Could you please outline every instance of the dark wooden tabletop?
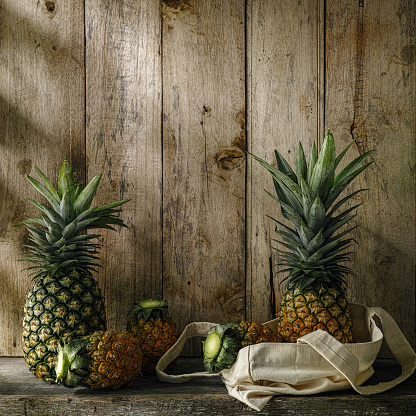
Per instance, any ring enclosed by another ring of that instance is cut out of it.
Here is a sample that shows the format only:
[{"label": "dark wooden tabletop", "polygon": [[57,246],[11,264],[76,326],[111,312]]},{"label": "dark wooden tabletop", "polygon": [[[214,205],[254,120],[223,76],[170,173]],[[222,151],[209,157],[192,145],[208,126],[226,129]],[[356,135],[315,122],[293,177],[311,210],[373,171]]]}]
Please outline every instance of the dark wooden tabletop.
[{"label": "dark wooden tabletop", "polygon": [[[154,376],[145,376],[137,378],[131,385],[112,391],[93,391],[83,388],[68,389],[60,385],[51,385],[35,378],[29,371],[22,358],[10,358],[0,357],[0,416],[74,416],[95,415],[99,416],[116,415],[130,416],[135,415],[174,416],[195,415],[207,416],[280,415],[330,416],[345,415],[412,415],[416,408],[416,374],[393,389],[380,395],[362,396],[352,390],[308,396],[275,396],[259,413],[228,395],[227,391],[220,378],[200,378],[180,384],[172,384],[161,382]],[[367,383],[372,384],[393,379],[401,372],[395,360],[377,360],[374,366],[375,374]],[[195,372],[201,369],[201,358],[180,358],[171,373]]]}]

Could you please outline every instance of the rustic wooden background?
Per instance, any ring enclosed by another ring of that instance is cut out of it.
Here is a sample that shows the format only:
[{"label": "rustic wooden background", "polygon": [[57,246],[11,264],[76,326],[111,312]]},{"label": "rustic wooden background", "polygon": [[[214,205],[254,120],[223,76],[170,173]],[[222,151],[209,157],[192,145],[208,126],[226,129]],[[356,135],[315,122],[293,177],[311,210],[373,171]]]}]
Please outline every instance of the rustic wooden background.
[{"label": "rustic wooden background", "polygon": [[411,343],[415,341],[415,2],[408,0],[228,0],[0,0],[0,355],[21,356],[20,338],[23,305],[31,282],[19,261],[27,234],[11,226],[36,212],[24,198],[39,198],[25,178],[35,165],[54,178],[66,153],[83,181],[104,172],[96,203],[131,197],[121,216],[131,228],[103,234],[102,265],[98,278],[106,298],[109,327],[123,329],[130,304],[142,297],[166,298],[180,329],[190,321],[267,320],[273,317],[272,290],[274,285],[281,299],[276,254],[270,249],[275,227],[265,214],[277,216],[279,210],[263,189],[273,190],[269,174],[244,156],[245,148],[271,162],[275,148],[294,162],[299,139],[307,149],[314,140],[321,144],[325,128],[333,131],[339,151],[357,134],[357,143],[350,152],[350,158],[372,148],[374,163],[353,186],[371,189],[360,197],[358,240],[349,290],[351,301],[383,307],[394,316]]}]

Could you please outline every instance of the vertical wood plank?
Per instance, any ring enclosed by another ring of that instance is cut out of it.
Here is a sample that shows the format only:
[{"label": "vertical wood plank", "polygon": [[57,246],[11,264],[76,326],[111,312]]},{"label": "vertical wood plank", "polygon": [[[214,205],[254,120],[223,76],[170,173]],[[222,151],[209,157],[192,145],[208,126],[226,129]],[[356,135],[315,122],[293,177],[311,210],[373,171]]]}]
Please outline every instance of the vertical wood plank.
[{"label": "vertical wood plank", "polygon": [[25,264],[18,261],[22,256],[22,245],[26,243],[26,231],[22,228],[12,228],[15,224],[30,216],[38,216],[39,212],[26,201],[27,197],[37,200],[42,198],[26,179],[25,174],[35,175],[32,166],[37,165],[52,181],[55,177],[66,153],[79,173],[78,181],[84,179],[85,167],[84,144],[85,140],[84,113],[84,17],[83,0],[72,0],[64,2],[46,1],[19,1],[3,0],[0,4],[0,186],[1,191],[0,206],[0,279],[1,283],[0,298],[0,355],[22,355],[21,342],[23,307],[27,293],[32,283],[26,271],[21,271]]},{"label": "vertical wood plank", "polygon": [[[323,94],[323,78],[322,45],[320,41],[323,35],[323,2],[267,1],[251,1],[247,12],[248,56],[248,121],[249,151],[275,165],[274,149],[278,150],[291,164],[295,163],[299,140],[307,154],[313,141],[321,136],[323,128],[323,107],[320,99]],[[278,275],[277,258],[271,247],[276,236],[273,223],[266,215],[282,220],[280,209],[264,190],[274,192],[270,175],[265,169],[255,162],[248,160],[247,218],[247,302],[248,318],[265,321],[272,317],[271,293],[275,284],[279,292],[277,303],[279,304],[284,287],[279,287],[280,275]]]},{"label": "vertical wood plank", "polygon": [[245,232],[244,228],[245,208],[245,174],[244,23],[244,1],[199,0],[201,1],[163,1],[163,201],[164,296],[168,299],[180,329],[190,322],[200,320],[217,321],[238,320],[244,318],[245,296]]},{"label": "vertical wood plank", "polygon": [[121,217],[130,228],[117,231],[103,232],[103,247],[101,253],[102,268],[98,277],[105,294],[109,328],[124,329],[128,309],[134,301],[144,297],[160,297],[162,293],[162,278],[161,179],[161,68],[160,45],[160,5],[158,1],[116,0],[107,1],[95,0],[86,2],[86,69],[87,109],[86,126],[88,179],[100,172],[104,172],[95,203],[99,204],[131,197],[130,202],[122,206]]},{"label": "vertical wood plank", "polygon": [[370,188],[368,192],[359,194],[356,201],[364,203],[357,211],[357,222],[361,224],[354,237],[359,241],[352,265],[356,275],[350,279],[351,300],[364,304],[381,306],[393,315],[410,342],[414,343],[415,303],[415,100],[415,48],[414,44],[415,2],[398,0],[388,1],[351,1],[328,2],[327,39],[327,81],[326,102],[328,121],[341,148],[357,135],[356,145],[352,147],[350,158],[374,148],[372,156],[374,163],[357,181],[350,189]]}]

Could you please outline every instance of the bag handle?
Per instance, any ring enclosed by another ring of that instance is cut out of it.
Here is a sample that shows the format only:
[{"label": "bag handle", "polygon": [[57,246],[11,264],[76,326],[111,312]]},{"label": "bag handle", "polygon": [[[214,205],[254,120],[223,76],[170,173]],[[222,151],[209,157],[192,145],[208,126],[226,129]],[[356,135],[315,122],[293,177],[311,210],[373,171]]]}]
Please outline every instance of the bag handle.
[{"label": "bag handle", "polygon": [[194,322],[187,325],[175,344],[161,357],[156,366],[156,372],[159,380],[172,383],[180,383],[185,382],[192,378],[199,377],[217,377],[221,373],[209,373],[208,371],[191,373],[187,374],[173,375],[165,373],[164,371],[169,364],[179,356],[185,344],[187,339],[194,337],[205,337],[212,326],[217,324],[206,322]]},{"label": "bag handle", "polygon": [[394,320],[386,311],[381,308],[368,306],[365,319],[369,321],[374,316],[378,316],[383,326],[383,334],[387,344],[394,356],[402,367],[402,374],[393,380],[387,382],[383,382],[376,385],[362,386],[357,385],[356,379],[358,374],[358,368],[359,364],[357,359],[347,348],[328,333],[321,330],[315,331],[300,338],[298,342],[308,344],[313,348],[338,370],[339,372],[343,374],[357,392],[363,395],[368,395],[380,393],[390,389],[403,381],[414,373],[416,366],[416,355],[412,348]]}]

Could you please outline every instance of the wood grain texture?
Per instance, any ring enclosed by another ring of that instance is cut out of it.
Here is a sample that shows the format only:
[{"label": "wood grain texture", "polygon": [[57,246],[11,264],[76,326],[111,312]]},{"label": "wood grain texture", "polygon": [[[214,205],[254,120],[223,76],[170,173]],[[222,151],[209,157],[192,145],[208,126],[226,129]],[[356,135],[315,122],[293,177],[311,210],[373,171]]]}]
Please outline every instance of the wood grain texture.
[{"label": "wood grain texture", "polygon": [[346,1],[331,2],[327,7],[327,85],[326,94],[327,126],[332,129],[340,151],[353,137],[357,137],[356,143],[349,152],[348,160],[374,148],[372,156],[373,165],[350,186],[350,191],[366,188],[370,190],[357,195],[354,204],[362,202],[362,206],[358,208],[356,222],[361,224],[354,236],[359,244],[354,247],[356,252],[351,265],[355,273],[350,279],[350,299],[355,302],[381,306],[395,318],[410,342],[414,344],[415,300],[415,133],[415,71],[414,26],[415,6],[414,2],[394,0],[389,2],[379,1],[352,2]]},{"label": "wood grain texture", "polygon": [[145,297],[160,297],[162,293],[162,278],[161,179],[161,69],[160,46],[160,6],[158,2],[119,0],[107,1],[96,0],[86,2],[86,84],[87,88],[86,143],[86,152],[89,180],[98,173],[104,172],[95,203],[100,204],[122,199],[132,199],[122,207],[121,217],[130,228],[103,233],[103,248],[101,252],[101,268],[98,278],[105,295],[109,329],[124,329],[128,310],[133,302]]},{"label": "wood grain texture", "polygon": [[[294,166],[299,141],[301,141],[306,154],[323,130],[322,121],[323,116],[320,98],[323,94],[323,66],[321,48],[323,9],[323,2],[279,2],[271,1],[252,2],[247,12],[248,96],[248,125],[249,151],[276,166],[274,152],[275,148]],[[277,245],[271,240],[277,237],[274,224],[266,215],[282,220],[279,206],[264,190],[274,193],[273,183],[269,173],[255,161],[249,160],[247,198],[247,314],[250,319],[264,321],[272,317],[271,295],[274,285],[279,293],[277,301],[279,305],[284,287],[278,285],[282,278],[278,273],[278,259],[271,247]]]},{"label": "wood grain texture", "polygon": [[22,245],[26,243],[25,229],[12,227],[29,216],[38,216],[39,212],[24,198],[43,199],[25,178],[26,173],[36,176],[33,168],[36,164],[53,182],[66,153],[78,172],[77,180],[84,181],[85,174],[84,145],[85,136],[84,109],[85,96],[84,79],[83,1],[71,0],[66,2],[16,1],[3,0],[0,4],[0,144],[1,148],[0,163],[0,279],[1,283],[0,298],[0,355],[21,355],[21,322],[23,315],[23,307],[31,282],[27,271],[20,271],[26,265],[18,261],[22,256]]},{"label": "wood grain texture", "polygon": [[244,319],[245,299],[245,171],[244,22],[244,0],[234,0],[229,2],[202,0],[200,1],[164,2],[163,7],[163,237],[164,296],[170,301],[172,315],[176,316],[180,330],[189,322],[203,320],[214,322]]},{"label": "wood grain texture", "polygon": [[[416,374],[393,389],[380,395],[362,396],[351,389],[344,391],[308,396],[275,396],[264,408],[261,412],[257,412],[228,395],[220,377],[210,378],[198,378],[188,382],[179,384],[164,383],[157,380],[155,376],[138,377],[131,385],[112,391],[93,391],[82,388],[69,389],[59,385],[51,385],[36,379],[27,369],[23,359],[7,358],[0,357],[0,414],[15,416],[62,416],[87,416],[96,414],[102,416],[131,416],[135,415],[174,416],[194,415],[199,416],[248,416],[253,415],[264,416],[291,415],[308,416],[312,415],[329,416],[339,416],[349,414],[360,416],[368,415],[381,416],[400,416],[410,414],[416,403],[415,387],[416,383]],[[382,381],[391,380],[401,373],[394,360],[377,360],[374,365],[376,373],[369,381],[370,385]],[[195,358],[187,359],[179,358],[174,372],[182,374],[201,370],[201,359]]]}]

